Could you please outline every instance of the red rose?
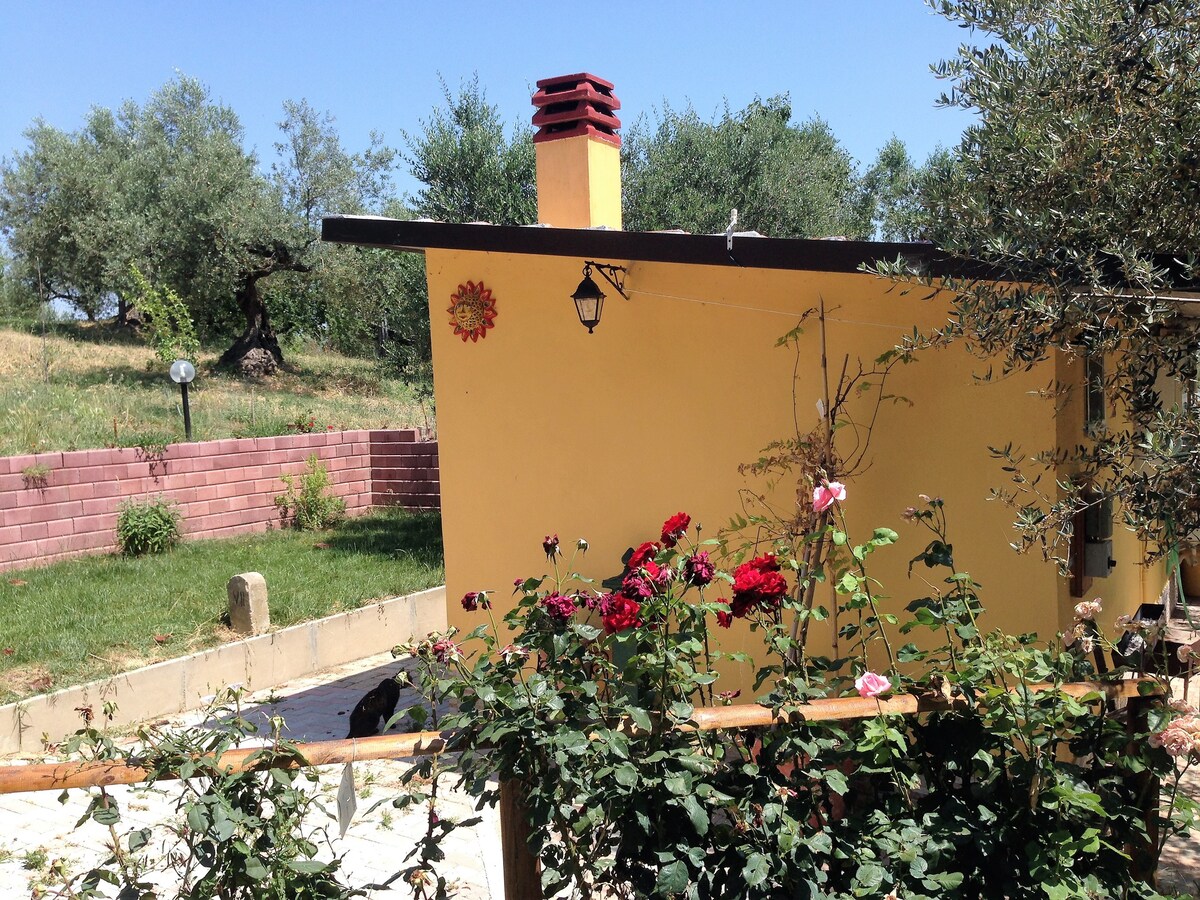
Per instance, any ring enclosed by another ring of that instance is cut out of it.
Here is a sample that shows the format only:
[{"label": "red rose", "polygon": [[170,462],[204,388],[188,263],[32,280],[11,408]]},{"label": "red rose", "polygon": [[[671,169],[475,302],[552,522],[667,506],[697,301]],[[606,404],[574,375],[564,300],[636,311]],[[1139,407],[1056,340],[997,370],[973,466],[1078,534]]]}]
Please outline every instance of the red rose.
[{"label": "red rose", "polygon": [[491,608],[491,604],[486,591],[469,592],[463,596],[461,602],[463,609],[469,612],[473,612],[481,608],[486,610]]},{"label": "red rose", "polygon": [[631,599],[638,600],[652,597],[655,592],[653,583],[647,578],[632,572],[623,579],[620,593]]},{"label": "red rose", "polygon": [[651,561],[662,549],[659,544],[652,542],[647,542],[640,545],[632,554],[628,562],[627,567],[631,572],[635,572],[644,567],[647,561]]},{"label": "red rose", "polygon": [[687,513],[679,512],[667,519],[662,528],[661,539],[663,546],[669,548],[674,547],[679,539],[685,534],[690,525],[691,519]]},{"label": "red rose", "polygon": [[561,623],[568,621],[574,614],[576,607],[574,598],[554,592],[542,598],[540,604],[550,617]]},{"label": "red rose", "polygon": [[610,634],[642,625],[642,621],[639,615],[641,606],[637,601],[623,595],[612,595],[604,605],[602,619],[606,632]]},{"label": "red rose", "polygon": [[543,542],[543,549],[549,561],[553,561],[554,557],[559,551],[559,538],[557,534],[546,535]]},{"label": "red rose", "polygon": [[756,608],[775,608],[787,590],[787,583],[781,574],[779,565],[773,554],[767,554],[740,565],[734,571],[733,598],[730,602],[732,613],[735,617],[743,617]]},{"label": "red rose", "polygon": [[733,616],[730,613],[722,611],[717,611],[716,615],[719,627],[728,628],[732,625]]},{"label": "red rose", "polygon": [[684,573],[687,583],[693,586],[702,587],[710,583],[715,575],[715,567],[710,560],[707,551],[700,551],[687,558],[685,562]]}]

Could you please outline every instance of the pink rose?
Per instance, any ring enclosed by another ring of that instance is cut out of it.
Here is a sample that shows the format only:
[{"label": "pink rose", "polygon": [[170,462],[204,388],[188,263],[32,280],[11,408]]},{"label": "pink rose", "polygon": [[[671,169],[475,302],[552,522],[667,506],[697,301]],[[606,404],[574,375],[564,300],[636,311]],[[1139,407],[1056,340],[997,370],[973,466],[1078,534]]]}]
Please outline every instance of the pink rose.
[{"label": "pink rose", "polygon": [[846,495],[846,488],[841,482],[831,482],[826,480],[813,489],[813,508],[815,512],[824,512],[837,502],[845,501]]},{"label": "pink rose", "polygon": [[889,679],[872,672],[868,671],[855,680],[855,686],[860,696],[864,698],[877,698],[891,691],[892,685]]}]

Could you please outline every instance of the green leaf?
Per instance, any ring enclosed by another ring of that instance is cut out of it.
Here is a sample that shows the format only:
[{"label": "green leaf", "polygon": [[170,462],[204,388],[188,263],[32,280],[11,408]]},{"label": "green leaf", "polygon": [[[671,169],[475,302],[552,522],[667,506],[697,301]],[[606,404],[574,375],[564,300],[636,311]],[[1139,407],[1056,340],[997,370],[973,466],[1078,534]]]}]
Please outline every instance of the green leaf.
[{"label": "green leaf", "polygon": [[709,823],[708,815],[704,807],[694,795],[689,793],[683,797],[682,804],[696,833],[702,836],[707,835]]},{"label": "green leaf", "polygon": [[838,769],[831,769],[824,770],[821,776],[831,790],[840,795],[844,795],[849,791],[848,782],[845,775]]},{"label": "green leaf", "polygon": [[639,774],[636,768],[629,763],[623,763],[615,767],[614,772],[614,776],[617,783],[624,787],[633,787],[639,783]]},{"label": "green leaf", "polygon": [[661,895],[677,894],[685,890],[689,882],[688,868],[682,860],[674,860],[662,866],[659,871],[654,890]]},{"label": "green leaf", "polygon": [[653,730],[652,721],[648,713],[645,709],[639,707],[631,706],[627,711],[630,718],[637,727],[644,731],[649,732]]},{"label": "green leaf", "polygon": [[766,856],[760,853],[752,853],[747,860],[742,872],[742,879],[748,887],[757,887],[765,882],[770,872],[770,863]]},{"label": "green leaf", "polygon": [[899,538],[898,533],[890,528],[882,527],[874,529],[872,541],[875,545],[880,546],[888,545],[896,542]]},{"label": "green leaf", "polygon": [[245,872],[247,876],[256,881],[262,881],[268,877],[269,873],[267,868],[258,856],[251,856],[246,859],[244,866]]},{"label": "green leaf", "polygon": [[326,870],[330,864],[315,860],[286,860],[285,864],[288,869],[301,874],[318,874]]},{"label": "green leaf", "polygon": [[121,818],[119,810],[114,803],[107,807],[97,806],[92,815],[94,821],[103,826],[109,826],[117,824]]}]

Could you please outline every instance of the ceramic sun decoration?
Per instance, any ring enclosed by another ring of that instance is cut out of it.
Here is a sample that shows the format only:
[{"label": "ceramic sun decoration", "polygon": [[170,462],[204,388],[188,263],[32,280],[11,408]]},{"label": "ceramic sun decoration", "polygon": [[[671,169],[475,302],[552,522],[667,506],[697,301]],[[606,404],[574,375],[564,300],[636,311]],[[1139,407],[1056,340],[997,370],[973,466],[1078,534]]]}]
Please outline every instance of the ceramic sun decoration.
[{"label": "ceramic sun decoration", "polygon": [[455,334],[460,336],[465,343],[469,339],[475,343],[480,337],[486,337],[487,329],[494,328],[494,320],[497,316],[496,301],[493,297],[491,290],[486,288],[482,282],[476,283],[469,281],[459,285],[456,292],[451,295],[451,304],[447,311],[451,315],[450,322]]}]

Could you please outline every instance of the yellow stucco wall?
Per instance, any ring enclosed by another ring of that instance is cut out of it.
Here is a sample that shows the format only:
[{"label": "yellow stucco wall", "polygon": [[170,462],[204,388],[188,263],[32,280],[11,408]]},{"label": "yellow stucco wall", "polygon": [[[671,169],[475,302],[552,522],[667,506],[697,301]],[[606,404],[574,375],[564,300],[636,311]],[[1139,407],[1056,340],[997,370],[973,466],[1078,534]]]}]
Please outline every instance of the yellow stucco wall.
[{"label": "yellow stucco wall", "polygon": [[622,225],[619,148],[608,142],[583,135],[535,143],[538,195],[538,222],[560,228],[584,228],[598,226],[620,229]]},{"label": "yellow stucco wall", "polygon": [[[503,605],[515,578],[545,573],[542,535],[557,531],[566,546],[582,535],[592,543],[583,571],[598,579],[618,573],[620,553],[643,540],[656,539],[663,519],[685,510],[712,535],[738,510],[739,464],[755,460],[766,443],[788,434],[793,418],[793,352],[774,345],[822,295],[828,308],[831,367],[846,355],[869,362],[917,326],[926,327],[945,319],[943,304],[902,296],[871,276],[628,262],[629,302],[610,291],[601,324],[591,336],[579,324],[569,295],[580,279],[581,259],[432,250],[426,254],[431,302],[447,580],[451,624],[472,628],[479,620],[464,616],[456,601],[467,590],[494,589]],[[1053,404],[1032,394],[1050,380],[1044,370],[983,384],[971,378],[983,365],[952,348],[898,369],[888,389],[911,400],[913,406],[885,406],[876,425],[872,468],[850,485],[846,506],[852,529],[864,540],[875,525],[889,525],[901,533],[901,544],[874,556],[872,573],[883,580],[892,610],[927,592],[918,572],[906,579],[907,560],[922,550],[930,534],[898,518],[920,491],[946,498],[957,561],[982,583],[991,625],[1015,632],[1037,630],[1050,639],[1059,625],[1058,578],[1051,566],[1011,551],[1011,511],[987,501],[988,491],[1004,479],[986,447],[1011,441],[1030,449],[1052,446],[1056,435]],[[452,334],[443,311],[457,284],[483,280],[497,298],[497,320],[485,339],[466,344]],[[803,337],[796,408],[805,431],[817,422],[819,345],[814,322]],[[746,637],[735,630],[728,635],[727,650]]]}]

